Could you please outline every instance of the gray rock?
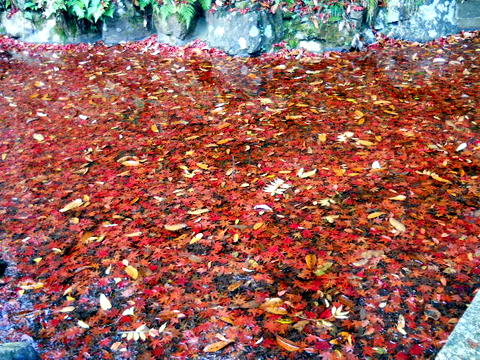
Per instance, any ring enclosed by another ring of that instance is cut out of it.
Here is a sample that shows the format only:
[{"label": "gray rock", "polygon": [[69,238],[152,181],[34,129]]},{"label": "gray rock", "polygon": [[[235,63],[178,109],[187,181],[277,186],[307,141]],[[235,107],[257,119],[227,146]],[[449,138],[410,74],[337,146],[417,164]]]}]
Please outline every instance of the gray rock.
[{"label": "gray rock", "polygon": [[121,0],[115,1],[115,9],[112,18],[106,18],[102,26],[102,40],[108,44],[116,44],[122,41],[131,41],[144,39],[152,34],[152,28],[147,14],[143,14],[135,8],[131,1]]},{"label": "gray rock", "polygon": [[6,343],[0,344],[0,360],[42,360],[38,354],[34,348],[28,343],[24,342],[14,342],[10,343]]},{"label": "gray rock", "polygon": [[436,360],[469,360],[480,359],[480,293],[478,293],[459,321],[448,339],[446,344],[437,355]]},{"label": "gray rock", "polygon": [[457,4],[456,0],[429,0],[423,5],[417,8],[411,7],[409,0],[393,0],[388,2],[387,7],[380,10],[375,26],[376,29],[389,37],[407,40],[423,42],[429,41],[459,32],[460,28],[456,25],[455,16],[454,18]]},{"label": "gray rock", "polygon": [[282,25],[280,12],[273,14],[260,10],[254,12],[250,12],[243,14],[237,11],[233,12],[218,11],[214,13],[207,13],[206,18],[207,28],[206,41],[210,46],[218,48],[226,52],[231,55],[251,55],[270,50],[273,44],[280,40],[282,35]]},{"label": "gray rock", "polygon": [[463,29],[480,29],[480,0],[470,0],[466,1],[462,1],[457,3],[455,18],[456,25]]},{"label": "gray rock", "polygon": [[35,26],[32,20],[26,18],[26,13],[24,13],[19,11],[12,15],[13,16],[9,16],[8,12],[3,12],[0,17],[0,29],[2,33],[16,38],[24,39],[35,32]]},{"label": "gray rock", "polygon": [[195,20],[188,26],[184,22],[180,21],[176,14],[171,16],[166,19],[164,19],[158,14],[154,12],[152,18],[159,39],[165,42],[173,44],[180,44],[187,36],[195,24]]}]

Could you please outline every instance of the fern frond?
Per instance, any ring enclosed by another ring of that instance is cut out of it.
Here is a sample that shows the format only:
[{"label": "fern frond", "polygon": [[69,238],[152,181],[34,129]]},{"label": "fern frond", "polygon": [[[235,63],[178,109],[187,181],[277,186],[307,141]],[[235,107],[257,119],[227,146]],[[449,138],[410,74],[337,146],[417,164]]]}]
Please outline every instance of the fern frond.
[{"label": "fern frond", "polygon": [[210,10],[212,2],[212,0],[199,0],[199,3],[201,7],[204,11],[206,11]]},{"label": "fern frond", "polygon": [[190,26],[191,22],[195,16],[196,12],[195,8],[192,4],[188,3],[189,4],[182,4],[176,8],[176,13],[180,21],[182,22],[188,27]]},{"label": "fern frond", "polygon": [[378,0],[367,0],[367,21],[369,25],[372,25],[378,8]]}]

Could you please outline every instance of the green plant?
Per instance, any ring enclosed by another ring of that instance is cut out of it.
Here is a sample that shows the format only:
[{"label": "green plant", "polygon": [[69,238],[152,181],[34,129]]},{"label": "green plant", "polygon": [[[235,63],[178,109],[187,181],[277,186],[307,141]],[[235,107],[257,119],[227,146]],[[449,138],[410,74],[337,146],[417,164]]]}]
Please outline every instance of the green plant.
[{"label": "green plant", "polygon": [[211,6],[211,0],[190,0],[179,2],[175,0],[165,0],[161,3],[156,2],[152,3],[154,11],[158,13],[163,20],[165,20],[172,16],[177,16],[178,20],[185,24],[188,28],[189,27],[197,12],[197,8],[200,7],[205,11],[209,10]]},{"label": "green plant", "polygon": [[365,4],[367,11],[367,22],[370,26],[373,24],[376,14],[378,10],[378,4],[379,6],[378,0],[366,0],[366,4]]},{"label": "green plant", "polygon": [[65,10],[70,13],[74,15],[77,19],[84,19],[91,22],[96,23],[100,18],[105,17],[111,17],[113,14],[115,8],[111,0],[67,0],[63,2]]}]

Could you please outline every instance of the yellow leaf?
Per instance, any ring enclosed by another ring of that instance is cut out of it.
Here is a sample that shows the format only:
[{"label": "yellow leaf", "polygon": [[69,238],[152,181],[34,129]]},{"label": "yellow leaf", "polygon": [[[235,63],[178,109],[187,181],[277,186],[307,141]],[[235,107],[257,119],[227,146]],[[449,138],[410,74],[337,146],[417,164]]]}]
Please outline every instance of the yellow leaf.
[{"label": "yellow leaf", "polygon": [[261,228],[264,224],[263,222],[259,222],[255,224],[254,223],[253,230],[257,230]]},{"label": "yellow leaf", "polygon": [[42,134],[36,133],[34,135],[33,133],[33,138],[36,140],[40,142],[44,141],[44,136]]},{"label": "yellow leaf", "polygon": [[237,233],[235,233],[233,237],[233,241],[234,243],[238,242],[239,238],[239,234]]},{"label": "yellow leaf", "polygon": [[400,201],[402,201],[406,199],[406,196],[404,195],[399,195],[397,196],[388,198],[391,200]]},{"label": "yellow leaf", "polygon": [[287,309],[283,308],[285,307],[277,306],[265,306],[261,308],[268,313],[279,315],[287,315],[288,313]]},{"label": "yellow leaf", "polygon": [[334,168],[333,170],[337,176],[343,176],[345,174],[346,170],[341,168]]},{"label": "yellow leaf", "polygon": [[365,122],[365,118],[361,117],[363,118],[358,119],[357,124],[360,125],[364,124]]},{"label": "yellow leaf", "polygon": [[372,212],[374,213],[370,213],[367,217],[369,219],[373,219],[386,214],[385,212]]},{"label": "yellow leaf", "polygon": [[389,221],[392,226],[398,231],[401,232],[405,232],[406,230],[406,226],[397,220],[393,218],[390,218]]},{"label": "yellow leaf", "polygon": [[284,349],[291,352],[298,351],[302,350],[302,346],[299,345],[289,340],[278,335],[276,337],[277,344]]},{"label": "yellow leaf", "polygon": [[442,178],[436,174],[432,172],[430,176],[434,179],[440,182],[449,183],[450,183],[452,182],[446,179]]},{"label": "yellow leaf", "polygon": [[216,143],[219,145],[225,144],[235,139],[231,138],[227,138],[225,139],[220,140]]},{"label": "yellow leaf", "polygon": [[233,342],[233,340],[229,340],[227,341],[219,341],[206,346],[203,350],[205,352],[214,352],[218,351],[222,349],[228,345]]},{"label": "yellow leaf", "polygon": [[104,294],[100,294],[99,298],[100,306],[104,311],[108,310],[112,308],[112,306],[109,300]]},{"label": "yellow leaf", "polygon": [[359,139],[358,141],[357,139],[357,143],[361,145],[368,146],[374,146],[375,144],[369,141],[365,140],[363,140]]},{"label": "yellow leaf", "polygon": [[203,238],[203,233],[198,233],[190,240],[189,244],[193,244],[197,242]]},{"label": "yellow leaf", "polygon": [[318,134],[318,140],[321,142],[325,142],[327,138],[327,135],[324,133],[320,133],[322,134]]},{"label": "yellow leaf", "polygon": [[154,125],[151,125],[151,130],[156,133],[159,133],[159,130],[156,124],[152,124]]},{"label": "yellow leaf", "polygon": [[359,110],[355,110],[354,114],[356,119],[357,119],[361,118],[365,116],[363,112]]},{"label": "yellow leaf", "polygon": [[130,265],[128,265],[127,267],[126,265],[125,272],[134,280],[136,280],[138,277],[138,270],[134,267]]},{"label": "yellow leaf", "polygon": [[77,208],[83,204],[83,200],[79,198],[72,201],[66,205],[61,209],[59,211],[63,213],[64,212]]},{"label": "yellow leaf", "polygon": [[315,254],[308,254],[307,256],[306,254],[305,260],[307,267],[307,268],[311,270],[311,269],[315,268],[317,262],[317,258]]},{"label": "yellow leaf", "polygon": [[164,228],[169,231],[177,231],[183,229],[187,227],[187,225],[183,223],[178,223],[180,224],[164,225]]},{"label": "yellow leaf", "polygon": [[197,163],[197,165],[196,163],[197,167],[202,168],[200,169],[208,170],[209,166],[207,164],[201,163]]}]

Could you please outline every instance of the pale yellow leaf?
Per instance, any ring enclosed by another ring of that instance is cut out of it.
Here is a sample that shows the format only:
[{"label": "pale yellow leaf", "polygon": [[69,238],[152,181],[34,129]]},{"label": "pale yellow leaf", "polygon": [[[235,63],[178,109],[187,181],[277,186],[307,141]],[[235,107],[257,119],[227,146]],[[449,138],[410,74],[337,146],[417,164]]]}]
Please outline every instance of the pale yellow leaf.
[{"label": "pale yellow leaf", "polygon": [[62,212],[65,212],[79,207],[83,204],[83,200],[79,198],[72,201],[66,205],[61,209],[58,211]]},{"label": "pale yellow leaf", "polygon": [[151,126],[151,130],[156,133],[159,133],[159,130],[156,124],[154,124]]},{"label": "pale yellow leaf", "polygon": [[126,237],[137,237],[141,235],[143,233],[139,231],[135,232],[123,235]]},{"label": "pale yellow leaf", "polygon": [[391,197],[388,199],[398,201],[402,201],[406,199],[406,196],[404,195],[396,195],[398,196]]},{"label": "pale yellow leaf", "polygon": [[398,231],[401,232],[405,232],[406,230],[406,226],[397,220],[393,218],[390,218],[389,221],[392,226]]},{"label": "pale yellow leaf", "polygon": [[140,166],[142,164],[139,161],[135,160],[127,160],[120,163],[123,164],[121,165],[132,167],[136,166]]},{"label": "pale yellow leaf", "polygon": [[208,170],[209,166],[207,164],[201,163],[197,163],[197,165],[196,163],[197,167],[202,168],[200,169]]},{"label": "pale yellow leaf", "polygon": [[322,134],[318,134],[318,140],[321,142],[326,142],[327,136],[325,133],[320,133]]},{"label": "pale yellow leaf", "polygon": [[81,328],[88,329],[91,327],[86,323],[81,320],[78,320],[77,323],[77,325],[81,327]]},{"label": "pale yellow leaf", "polygon": [[400,314],[398,318],[397,325],[396,327],[399,332],[403,335],[407,335],[407,334],[405,330],[405,320],[404,316]]},{"label": "pale yellow leaf", "polygon": [[360,139],[356,141],[358,142],[357,143],[364,146],[373,146],[376,145],[372,142],[366,140],[362,140]]},{"label": "pale yellow leaf", "polygon": [[222,139],[217,142],[218,146],[219,145],[225,144],[235,139],[231,138],[225,138],[227,139]]},{"label": "pale yellow leaf", "polygon": [[206,213],[210,211],[209,209],[200,209],[196,210],[188,211],[188,214],[193,215],[200,215]]},{"label": "pale yellow leaf", "polygon": [[36,133],[34,135],[33,133],[33,138],[36,140],[40,142],[44,141],[44,136],[42,134]]},{"label": "pale yellow leaf", "polygon": [[100,306],[104,311],[108,310],[112,308],[111,302],[109,300],[104,294],[100,294],[99,299]]},{"label": "pale yellow leaf", "polygon": [[164,225],[164,228],[169,231],[177,231],[183,229],[187,227],[187,225],[183,223],[179,223],[179,224]]},{"label": "pale yellow leaf", "polygon": [[68,306],[64,307],[58,311],[61,312],[66,313],[71,312],[75,310],[75,307],[73,306]]}]

